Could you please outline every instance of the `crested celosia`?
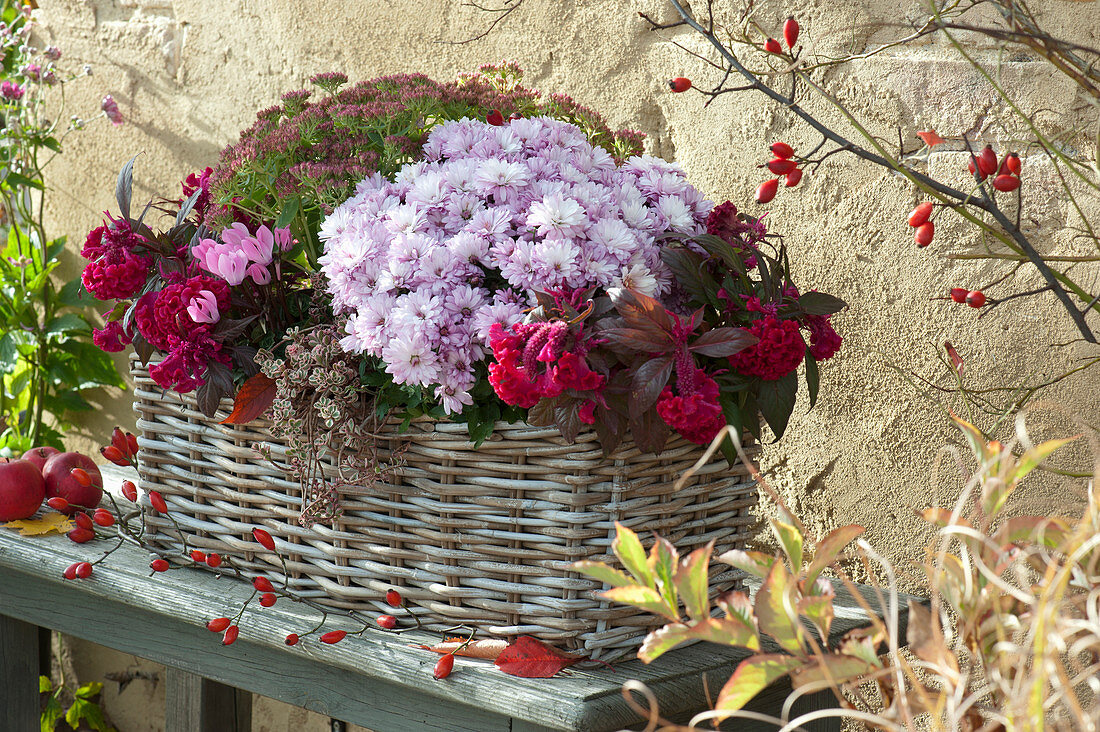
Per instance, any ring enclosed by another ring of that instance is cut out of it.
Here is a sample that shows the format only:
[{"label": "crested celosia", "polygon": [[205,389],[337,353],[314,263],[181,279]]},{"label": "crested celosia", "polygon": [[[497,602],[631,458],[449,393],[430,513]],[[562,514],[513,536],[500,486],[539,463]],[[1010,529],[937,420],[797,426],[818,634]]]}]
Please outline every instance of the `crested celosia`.
[{"label": "crested celosia", "polygon": [[[493,125],[468,119],[440,124],[428,135],[421,162],[405,165],[390,182],[377,175],[361,181],[356,195],[333,211],[320,226],[326,251],[320,260],[337,315],[348,315],[346,351],[380,357],[396,383],[430,386],[452,414],[471,402],[468,390],[475,384],[474,364],[484,358],[492,327],[517,324],[537,292],[624,287],[658,298],[671,291],[671,273],[660,257],[662,235],[669,232],[689,236],[701,234],[712,204],[688,183],[679,167],[649,156],[628,158],[620,167],[606,150],[592,145],[578,127],[543,116]],[[531,401],[521,380],[504,365],[489,377],[521,404]]]},{"label": "crested celosia", "polygon": [[693,369],[691,374],[677,379],[677,387],[680,393],[675,396],[671,387],[667,386],[662,390],[656,405],[657,412],[666,423],[687,439],[698,444],[709,444],[726,423],[718,401],[719,391],[717,383],[701,369]]},{"label": "crested celosia", "polygon": [[[212,359],[228,365],[230,360],[221,343],[211,338],[211,330],[216,320],[205,318],[195,319],[191,314],[208,315],[227,310],[230,305],[229,288],[224,280],[201,276],[181,278],[160,290],[147,293],[139,299],[134,310],[134,322],[141,335],[156,348],[168,354],[160,363],[150,366],[150,375],[161,387],[183,393],[191,391],[203,384],[203,377]],[[196,303],[205,303],[201,311],[195,309]]]},{"label": "crested celosia", "polygon": [[141,290],[145,284],[152,263],[147,257],[134,251],[146,244],[144,237],[134,232],[126,219],[115,219],[108,216],[108,222],[92,230],[87,236],[81,255],[89,261],[82,273],[82,283],[93,296],[100,300],[129,298]]},{"label": "crested celosia", "polygon": [[757,376],[765,380],[777,380],[794,370],[802,363],[805,355],[806,345],[799,331],[800,327],[798,320],[780,320],[774,315],[768,315],[753,322],[750,327],[744,329],[758,338],[757,343],[731,356],[729,360],[732,367],[741,374],[748,376]]}]

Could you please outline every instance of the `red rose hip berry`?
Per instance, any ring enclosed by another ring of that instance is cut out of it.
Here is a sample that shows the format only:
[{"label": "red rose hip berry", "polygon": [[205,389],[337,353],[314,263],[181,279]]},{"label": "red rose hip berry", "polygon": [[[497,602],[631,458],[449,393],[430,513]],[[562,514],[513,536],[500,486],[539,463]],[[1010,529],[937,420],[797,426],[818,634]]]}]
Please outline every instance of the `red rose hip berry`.
[{"label": "red rose hip berry", "polygon": [[785,187],[794,187],[798,185],[802,178],[803,174],[803,170],[800,168],[795,168],[785,175]]},{"label": "red rose hip berry", "polygon": [[389,589],[385,595],[385,599],[388,604],[393,607],[400,607],[404,604],[404,600],[400,592],[395,589]]},{"label": "red rose hip berry", "polygon": [[271,582],[266,577],[260,576],[253,579],[253,585],[255,589],[261,592],[272,592],[274,588]]},{"label": "red rose hip berry", "polygon": [[266,608],[275,605],[277,600],[277,596],[273,593],[263,593],[260,597],[260,605]]},{"label": "red rose hip berry", "polygon": [[763,183],[757,188],[755,196],[756,201],[761,204],[766,204],[773,200],[777,192],[779,181],[778,179],[771,179]]},{"label": "red rose hip berry", "polygon": [[263,529],[259,528],[254,528],[252,532],[257,542],[270,551],[275,551],[276,549],[275,542],[270,533]]},{"label": "red rose hip berry", "polygon": [[168,513],[168,510],[166,502],[162,495],[156,491],[149,491],[149,500],[151,505],[154,510],[163,515]]},{"label": "red rose hip berry", "polygon": [[449,676],[453,670],[454,662],[454,655],[449,653],[440,657],[433,670],[433,675],[435,679],[440,680]]},{"label": "red rose hip berry", "polygon": [[91,564],[87,562],[81,562],[76,565],[75,572],[76,577],[80,579],[87,579],[93,574],[93,568]]},{"label": "red rose hip berry", "polygon": [[784,22],[783,29],[784,40],[789,48],[793,49],[798,39],[800,27],[798,22],[792,17],[790,17]]},{"label": "red rose hip berry", "polygon": [[1017,189],[1020,184],[1020,179],[1013,175],[1005,173],[994,178],[992,185],[995,189],[1001,192],[1010,192]]},{"label": "red rose hip berry", "polygon": [[232,644],[237,640],[239,633],[239,626],[235,625],[230,625],[225,631],[223,635],[222,644],[227,646]]},{"label": "red rose hip berry", "polygon": [[346,631],[340,630],[332,631],[322,634],[320,637],[321,642],[328,644],[336,644],[345,638],[347,634]]},{"label": "red rose hip berry", "polygon": [[784,175],[789,173],[797,168],[797,163],[793,160],[781,158],[775,158],[767,163],[767,167],[774,175]]},{"label": "red rose hip berry", "polygon": [[122,482],[121,491],[124,497],[131,502],[136,502],[138,497],[137,489],[135,484],[131,481],[127,480]]},{"label": "red rose hip berry", "polygon": [[690,79],[683,77],[678,77],[673,79],[669,80],[668,84],[672,92],[677,93],[681,93],[687,91],[692,87],[692,83]]},{"label": "red rose hip berry", "polygon": [[964,303],[969,292],[969,291],[964,288],[952,288],[950,291],[950,298],[956,303]]},{"label": "red rose hip berry", "polygon": [[928,221],[918,226],[914,235],[914,240],[918,247],[926,247],[932,242],[934,235],[934,222]]},{"label": "red rose hip berry", "polygon": [[169,563],[162,558],[158,558],[150,561],[150,567],[153,571],[158,572],[163,572],[167,571],[170,567]]},{"label": "red rose hip berry", "polygon": [[286,636],[284,643],[288,646],[292,646],[297,645],[300,639],[299,635],[295,633],[291,633]]},{"label": "red rose hip berry", "polygon": [[97,526],[108,527],[115,525],[115,517],[107,509],[99,508],[94,511],[92,519]]},{"label": "red rose hip berry", "polygon": [[382,628],[391,630],[395,628],[397,624],[397,620],[395,616],[386,614],[382,614],[376,620],[378,626]]},{"label": "red rose hip berry", "polygon": [[772,38],[768,38],[765,43],[764,47],[767,52],[774,54],[782,54],[782,47],[776,39]]},{"label": "red rose hip berry", "polygon": [[973,308],[981,308],[986,302],[986,297],[982,291],[970,291],[966,297],[966,304]]},{"label": "red rose hip berry", "polygon": [[928,221],[933,209],[933,204],[930,202],[923,202],[916,207],[911,213],[908,219],[909,226],[916,228]]},{"label": "red rose hip berry", "polygon": [[210,620],[206,625],[207,629],[212,632],[222,632],[231,625],[231,620],[227,617],[221,617]]},{"label": "red rose hip berry", "polygon": [[788,144],[784,142],[777,142],[770,145],[770,150],[777,158],[788,159],[792,157],[794,153],[793,148]]}]

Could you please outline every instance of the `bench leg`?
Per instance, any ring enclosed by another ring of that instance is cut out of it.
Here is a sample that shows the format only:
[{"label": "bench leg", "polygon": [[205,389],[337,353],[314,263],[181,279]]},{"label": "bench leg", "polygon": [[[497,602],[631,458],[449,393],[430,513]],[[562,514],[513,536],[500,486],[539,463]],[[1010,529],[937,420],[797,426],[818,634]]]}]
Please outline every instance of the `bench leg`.
[{"label": "bench leg", "polygon": [[3,691],[4,702],[0,706],[0,730],[36,730],[40,728],[39,662],[39,627],[0,614],[0,687]]},{"label": "bench leg", "polygon": [[251,732],[251,693],[192,674],[172,668],[167,668],[165,732]]}]

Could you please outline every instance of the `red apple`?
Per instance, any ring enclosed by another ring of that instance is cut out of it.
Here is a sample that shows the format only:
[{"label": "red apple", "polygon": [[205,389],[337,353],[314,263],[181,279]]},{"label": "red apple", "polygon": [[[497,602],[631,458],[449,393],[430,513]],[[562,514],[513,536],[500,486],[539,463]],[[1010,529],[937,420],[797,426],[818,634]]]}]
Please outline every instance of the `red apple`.
[{"label": "red apple", "polygon": [[32,447],[21,458],[32,462],[41,472],[48,459],[54,455],[59,454],[61,451],[56,448],[48,446]]},{"label": "red apple", "polygon": [[[45,483],[46,498],[58,496],[64,498],[70,503],[70,514],[81,507],[94,508],[99,505],[103,492],[103,481],[100,471],[91,458],[80,453],[66,452],[51,456],[46,462],[42,472]],[[72,468],[82,468],[91,479],[91,485],[83,486],[71,474]]]},{"label": "red apple", "polygon": [[43,478],[37,467],[30,461],[21,459],[0,464],[0,523],[29,518],[37,511],[45,496],[45,487]]}]

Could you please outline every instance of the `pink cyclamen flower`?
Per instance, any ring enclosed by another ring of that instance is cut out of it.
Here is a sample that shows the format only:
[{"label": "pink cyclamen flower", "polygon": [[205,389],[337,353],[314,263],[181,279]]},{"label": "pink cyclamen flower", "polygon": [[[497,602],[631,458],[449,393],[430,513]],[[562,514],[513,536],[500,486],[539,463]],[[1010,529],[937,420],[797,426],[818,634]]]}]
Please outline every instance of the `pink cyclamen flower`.
[{"label": "pink cyclamen flower", "polygon": [[118,126],[123,123],[123,117],[117,103],[109,93],[102,99],[101,108],[113,125]]},{"label": "pink cyclamen flower", "polygon": [[190,302],[186,309],[187,314],[197,323],[217,323],[220,319],[220,314],[218,308],[216,296],[211,292],[207,290],[201,290]]},{"label": "pink cyclamen flower", "polygon": [[8,80],[0,82],[0,95],[6,99],[15,100],[21,99],[24,95],[25,91],[22,86]]}]

